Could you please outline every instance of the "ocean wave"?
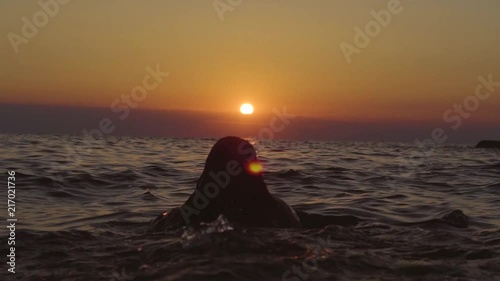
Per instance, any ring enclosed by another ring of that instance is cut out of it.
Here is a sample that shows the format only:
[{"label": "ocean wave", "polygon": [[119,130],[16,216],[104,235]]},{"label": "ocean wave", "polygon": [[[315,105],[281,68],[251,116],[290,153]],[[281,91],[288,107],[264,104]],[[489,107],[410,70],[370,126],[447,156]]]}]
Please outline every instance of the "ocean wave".
[{"label": "ocean wave", "polygon": [[[56,136],[0,135],[0,164],[16,171],[16,197],[19,201],[20,224],[16,233],[19,247],[19,277],[23,280],[111,280],[119,276],[134,280],[280,280],[293,266],[302,266],[304,260],[318,259],[317,269],[307,272],[309,280],[452,280],[495,280],[500,274],[500,211],[498,198],[500,182],[498,155],[464,146],[437,147],[431,156],[421,155],[415,165],[402,165],[397,159],[418,150],[410,144],[299,142],[256,142],[257,148],[265,163],[264,177],[272,193],[299,210],[320,215],[349,215],[363,220],[356,226],[331,226],[315,229],[244,228],[222,218],[198,229],[183,229],[158,233],[149,232],[148,223],[160,213],[183,204],[194,188],[214,139],[183,139],[111,137],[104,142],[93,144],[91,153],[78,154],[79,158],[68,159],[67,147],[76,147],[84,141],[79,136]],[[318,243],[324,245],[316,251]]]}]

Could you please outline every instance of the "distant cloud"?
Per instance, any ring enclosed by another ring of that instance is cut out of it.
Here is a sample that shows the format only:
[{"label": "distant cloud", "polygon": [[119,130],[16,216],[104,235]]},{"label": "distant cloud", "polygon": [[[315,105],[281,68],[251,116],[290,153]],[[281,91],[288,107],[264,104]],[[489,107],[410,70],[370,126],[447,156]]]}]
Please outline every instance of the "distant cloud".
[{"label": "distant cloud", "polygon": [[[105,117],[111,119],[116,128],[112,135],[147,136],[183,137],[220,137],[228,135],[234,135],[246,137],[256,137],[260,129],[268,125],[273,114],[252,117],[253,119],[246,118],[239,114],[206,112],[200,111],[176,111],[134,110],[127,119],[122,121],[107,108],[93,108],[35,105],[0,104],[0,133],[67,134],[82,134],[82,130],[90,130],[98,128],[100,120]],[[444,125],[439,123],[407,122],[400,121],[388,122],[352,122],[309,118],[296,116],[283,131],[275,133],[274,139],[321,140],[395,141],[412,142],[416,139],[422,139],[429,138],[433,129]],[[500,124],[473,124],[472,120],[458,131],[449,133],[449,143],[475,143],[481,139],[500,139]]]}]

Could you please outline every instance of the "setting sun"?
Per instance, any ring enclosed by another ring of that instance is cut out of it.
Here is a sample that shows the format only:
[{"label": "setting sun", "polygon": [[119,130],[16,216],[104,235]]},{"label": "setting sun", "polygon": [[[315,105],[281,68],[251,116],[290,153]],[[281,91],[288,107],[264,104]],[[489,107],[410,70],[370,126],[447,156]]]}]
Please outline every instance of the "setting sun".
[{"label": "setting sun", "polygon": [[252,114],[254,110],[253,106],[250,104],[248,103],[244,103],[246,104],[242,104],[240,108],[240,112],[245,115]]}]

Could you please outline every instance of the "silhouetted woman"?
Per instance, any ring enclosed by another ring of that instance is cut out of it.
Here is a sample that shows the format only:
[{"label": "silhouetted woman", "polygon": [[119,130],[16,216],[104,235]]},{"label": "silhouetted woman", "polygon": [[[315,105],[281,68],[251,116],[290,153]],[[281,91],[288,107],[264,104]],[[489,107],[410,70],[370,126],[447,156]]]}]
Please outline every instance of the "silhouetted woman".
[{"label": "silhouetted woman", "polygon": [[262,176],[262,167],[258,160],[254,147],[247,141],[237,137],[226,137],[221,139],[214,145],[207,158],[204,170],[198,181],[194,192],[181,207],[174,208],[170,213],[164,212],[153,221],[154,230],[159,230],[197,224],[204,222],[211,222],[217,219],[220,215],[224,215],[229,221],[248,226],[271,227],[321,227],[328,224],[350,225],[357,223],[357,218],[349,216],[326,216],[305,213],[300,211],[297,212],[283,201],[272,196],[269,192]]}]

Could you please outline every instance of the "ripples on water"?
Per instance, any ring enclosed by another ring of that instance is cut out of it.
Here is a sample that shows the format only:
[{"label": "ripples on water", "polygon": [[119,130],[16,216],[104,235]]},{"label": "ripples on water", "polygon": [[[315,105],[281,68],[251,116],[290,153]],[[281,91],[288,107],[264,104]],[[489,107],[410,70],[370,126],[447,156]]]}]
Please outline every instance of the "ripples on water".
[{"label": "ripples on water", "polygon": [[[265,179],[272,193],[296,208],[319,214],[349,214],[367,220],[356,227],[329,226],[322,229],[279,229],[245,228],[229,223],[223,217],[198,229],[184,229],[163,233],[148,232],[148,222],[161,212],[182,204],[191,193],[202,170],[205,158],[216,139],[112,138],[85,147],[82,137],[72,136],[0,135],[0,162],[2,172],[13,168],[17,174],[17,214],[19,221],[17,232],[17,276],[24,280],[280,280],[402,280],[500,280],[500,152],[492,150],[482,150],[464,146],[443,146],[432,151],[419,149],[409,144],[270,141],[254,142],[265,168]],[[401,157],[419,155],[411,169],[400,165]],[[7,252],[4,239],[1,246],[2,253]]]}]

